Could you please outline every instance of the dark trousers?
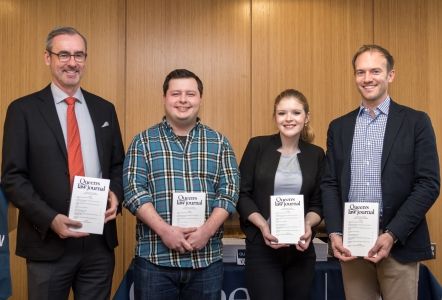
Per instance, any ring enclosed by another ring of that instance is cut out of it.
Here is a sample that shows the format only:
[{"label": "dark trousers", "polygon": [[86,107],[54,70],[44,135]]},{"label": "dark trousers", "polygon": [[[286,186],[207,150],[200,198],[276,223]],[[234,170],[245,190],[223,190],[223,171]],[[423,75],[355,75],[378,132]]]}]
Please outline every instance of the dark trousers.
[{"label": "dark trousers", "polygon": [[52,261],[41,261],[27,260],[28,294],[28,299],[33,300],[55,299],[59,300],[68,299],[70,289],[72,288],[75,299],[84,300],[94,300],[109,299],[111,290],[112,278],[115,262],[114,252],[107,247],[102,236],[98,235],[92,235],[87,237],[77,239],[69,238],[66,242],[66,247],[65,252],[58,260]]},{"label": "dark trousers", "polygon": [[313,245],[311,245],[305,253],[297,251],[294,246],[275,250],[265,245],[261,245],[247,244],[246,251],[246,284],[251,300],[267,299],[276,300],[288,300],[309,299],[315,271],[315,255]]}]

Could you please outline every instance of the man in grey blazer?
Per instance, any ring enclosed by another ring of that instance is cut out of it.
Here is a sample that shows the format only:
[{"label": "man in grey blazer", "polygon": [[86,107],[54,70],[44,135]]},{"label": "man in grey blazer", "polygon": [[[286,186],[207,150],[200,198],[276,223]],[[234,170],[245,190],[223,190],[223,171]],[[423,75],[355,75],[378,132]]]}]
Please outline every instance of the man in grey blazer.
[{"label": "man in grey blazer", "polygon": [[[362,98],[360,107],[330,123],[327,139],[326,168],[321,184],[324,214],[334,256],[341,261],[346,299],[385,299],[417,299],[418,265],[419,261],[431,258],[430,239],[425,215],[438,197],[440,189],[439,163],[434,132],[428,114],[398,104],[391,99],[388,93],[388,87],[395,77],[394,62],[393,58],[387,50],[377,45],[363,45],[353,57],[353,63],[356,85]],[[345,202],[378,202],[380,208],[379,235],[371,250],[362,258],[353,257],[350,251],[343,246],[342,238],[343,222],[343,208]]]},{"label": "man in grey blazer", "polygon": [[[67,299],[71,286],[76,299],[108,299],[110,294],[114,265],[114,247],[118,245],[115,220],[122,198],[122,165],[124,158],[124,150],[118,121],[114,106],[109,102],[80,88],[80,82],[85,69],[87,53],[87,41],[76,29],[69,27],[55,28],[48,34],[44,59],[51,72],[53,82],[42,90],[13,101],[8,108],[4,128],[2,167],[2,183],[7,197],[19,210],[16,254],[26,258],[28,279],[28,299]],[[71,230],[72,227],[81,227],[80,223],[68,217],[73,176],[82,174],[71,174],[68,165],[68,111],[67,97],[73,97],[75,115],[77,120],[84,171],[84,176],[111,179],[103,235],[81,233]]]}]

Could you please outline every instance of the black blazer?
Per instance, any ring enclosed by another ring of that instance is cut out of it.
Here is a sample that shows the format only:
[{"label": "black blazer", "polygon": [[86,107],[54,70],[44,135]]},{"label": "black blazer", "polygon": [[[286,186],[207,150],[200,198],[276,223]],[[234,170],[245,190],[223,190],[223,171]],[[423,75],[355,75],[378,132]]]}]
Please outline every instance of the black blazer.
[{"label": "black blazer", "polygon": [[[252,223],[248,219],[249,215],[255,212],[260,213],[267,220],[270,215],[270,196],[274,194],[274,184],[275,176],[281,154],[278,150],[281,146],[281,141],[279,133],[274,135],[254,137],[249,142],[243,155],[240,165],[241,178],[240,193],[240,197],[237,205],[237,209],[240,215],[240,225],[249,243],[264,243],[262,237],[260,230]],[[312,211],[322,216],[322,208],[319,183],[321,175],[324,158],[324,152],[322,148],[311,144],[300,141],[299,146],[301,152],[298,155],[299,162],[303,179],[300,194],[304,194],[304,203],[305,213]],[[261,238],[256,238],[257,234]]]},{"label": "black blazer", "polygon": [[[440,184],[439,163],[434,132],[429,117],[423,112],[419,112],[391,101],[384,139],[381,166],[381,177],[383,208],[383,215],[380,225],[381,229],[390,229],[400,240],[393,246],[391,253],[394,258],[401,262],[409,262],[423,260],[431,258],[430,240],[425,215],[439,195]],[[328,128],[326,166],[321,186],[325,220],[328,232],[342,232],[343,224],[343,207],[348,198],[350,183],[351,171],[350,167],[353,138],[358,109],[333,121]]]},{"label": "black blazer", "polygon": [[[70,201],[70,188],[66,147],[50,86],[42,90],[14,101],[9,105],[5,121],[4,130],[2,160],[2,183],[7,197],[19,210],[16,254],[23,257],[36,260],[54,260],[60,257],[64,251],[65,241],[49,228],[54,217],[59,213],[67,215]],[[111,179],[110,188],[117,196],[120,202],[123,198],[122,183],[122,166],[124,158],[124,150],[119,126],[114,106],[109,102],[97,96],[82,90],[94,126],[97,146],[103,178]],[[113,220],[105,224],[103,234],[109,248],[112,249],[117,246],[116,222]]]}]

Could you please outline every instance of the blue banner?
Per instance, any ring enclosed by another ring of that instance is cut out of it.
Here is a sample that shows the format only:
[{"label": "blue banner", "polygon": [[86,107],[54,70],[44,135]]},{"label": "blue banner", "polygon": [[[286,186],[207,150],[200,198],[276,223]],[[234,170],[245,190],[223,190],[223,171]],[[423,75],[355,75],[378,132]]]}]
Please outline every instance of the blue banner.
[{"label": "blue banner", "polygon": [[8,227],[8,204],[3,192],[0,183],[0,299],[6,299],[11,296],[11,280],[10,273],[9,250]]}]

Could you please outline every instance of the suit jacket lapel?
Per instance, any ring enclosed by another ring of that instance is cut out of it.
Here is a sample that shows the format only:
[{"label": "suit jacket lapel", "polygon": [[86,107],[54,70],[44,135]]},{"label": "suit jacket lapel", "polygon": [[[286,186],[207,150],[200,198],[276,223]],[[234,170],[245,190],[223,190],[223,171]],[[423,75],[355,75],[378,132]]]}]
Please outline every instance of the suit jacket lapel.
[{"label": "suit jacket lapel", "polygon": [[354,132],[355,131],[356,119],[359,112],[359,108],[358,108],[347,115],[344,120],[342,128],[340,128],[342,131],[342,143],[343,151],[344,163],[342,171],[342,191],[343,191],[342,195],[347,202],[350,187],[351,173],[351,154],[353,142]]},{"label": "suit jacket lapel", "polygon": [[[270,174],[274,174],[275,176],[278,167],[281,154],[278,150],[282,145],[281,139],[279,133],[272,136],[272,143],[270,147],[268,148],[269,154],[262,157],[267,157],[268,161],[269,170]],[[272,193],[273,194],[274,190]]]},{"label": "suit jacket lapel", "polygon": [[[278,132],[278,134],[276,134],[271,137],[271,141],[269,144],[265,145],[265,149],[263,149],[262,157],[266,159],[262,163],[270,175],[271,173],[274,179],[279,162],[281,154],[278,150],[281,146],[281,141],[280,137]],[[274,185],[273,183],[269,185],[270,193],[272,196],[274,193]]]},{"label": "suit jacket lapel", "polygon": [[95,101],[96,100],[93,95],[82,89],[82,92],[85,99],[92,122],[94,127],[96,143],[100,164],[103,168],[103,149],[101,129],[101,121],[99,109]]},{"label": "suit jacket lapel", "polygon": [[383,144],[382,158],[381,167],[381,173],[385,166],[387,160],[389,156],[396,137],[399,130],[403,121],[404,115],[401,111],[401,107],[391,100],[388,118],[386,126],[384,139]]},{"label": "suit jacket lapel", "polygon": [[[307,178],[307,176],[305,173],[310,171],[308,167],[307,153],[306,146],[304,141],[300,139],[298,147],[299,147],[300,151],[297,156],[302,176],[302,178]],[[300,192],[301,196],[302,195],[306,192],[304,192],[305,186],[305,180],[302,180]]]},{"label": "suit jacket lapel", "polygon": [[53,96],[51,91],[50,84],[48,86],[39,92],[38,92],[37,96],[39,99],[41,105],[38,105],[38,109],[45,120],[48,124],[48,126],[52,131],[59,146],[61,151],[66,159],[67,161],[67,152],[66,145],[63,133],[58,115],[56,109]]}]

